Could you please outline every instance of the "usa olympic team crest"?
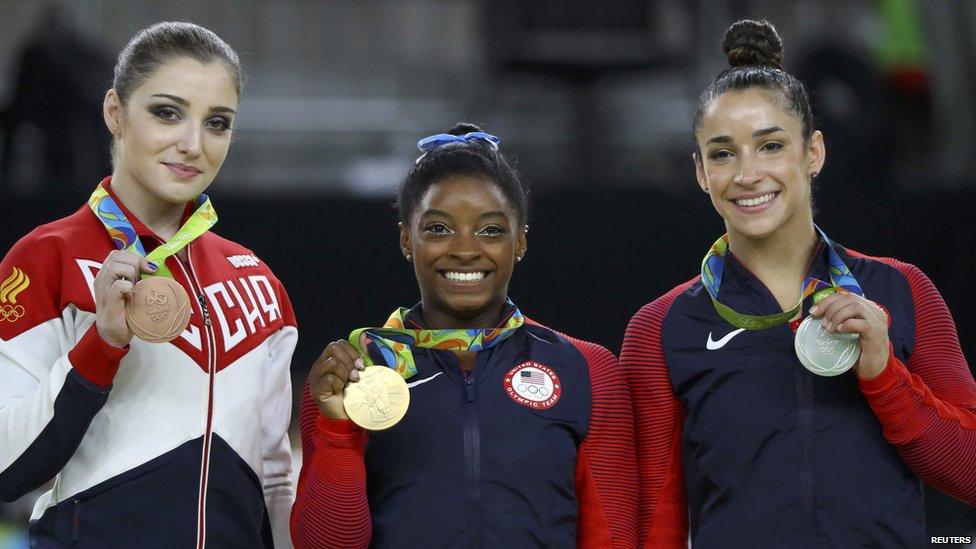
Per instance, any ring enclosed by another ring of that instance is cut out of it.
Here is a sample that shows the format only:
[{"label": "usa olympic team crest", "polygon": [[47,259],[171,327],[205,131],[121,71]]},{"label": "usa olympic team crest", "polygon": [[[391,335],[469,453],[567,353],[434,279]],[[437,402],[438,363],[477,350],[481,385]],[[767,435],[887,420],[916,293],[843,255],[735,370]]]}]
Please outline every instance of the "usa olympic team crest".
[{"label": "usa olympic team crest", "polygon": [[550,408],[556,404],[561,397],[562,387],[558,376],[554,370],[547,366],[533,361],[527,361],[509,370],[504,377],[503,384],[506,394],[518,404],[534,409],[543,410]]}]

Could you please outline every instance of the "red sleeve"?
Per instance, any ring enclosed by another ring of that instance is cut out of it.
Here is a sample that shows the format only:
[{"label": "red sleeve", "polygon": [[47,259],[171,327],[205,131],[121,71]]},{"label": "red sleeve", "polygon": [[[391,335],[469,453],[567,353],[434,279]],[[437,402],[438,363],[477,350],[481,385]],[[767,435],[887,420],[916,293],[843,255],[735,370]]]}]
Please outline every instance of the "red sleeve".
[{"label": "red sleeve", "polygon": [[915,309],[915,345],[907,364],[903,364],[891,354],[885,370],[875,379],[859,381],[862,390],[882,425],[886,439],[897,447],[905,462],[923,481],[971,505],[976,505],[976,383],[961,351],[954,322],[941,296],[930,280],[915,266],[889,259],[881,259],[905,275],[911,288]]},{"label": "red sleeve", "polygon": [[583,354],[589,365],[592,400],[589,429],[578,453],[576,477],[576,488],[579,505],[578,532],[578,548],[635,548],[637,544],[636,521],[636,505],[638,490],[636,479],[636,461],[633,437],[633,420],[629,394],[625,380],[613,354],[599,345],[569,338]]},{"label": "red sleeve", "polygon": [[687,547],[688,531],[687,506],[683,483],[681,445],[684,410],[673,392],[661,342],[661,330],[664,317],[675,299],[696,280],[692,280],[678,287],[639,310],[629,323],[624,339],[620,360],[621,367],[629,385],[634,414],[636,449],[640,482],[638,517],[638,536],[643,547],[651,548]]},{"label": "red sleeve", "polygon": [[292,510],[291,525],[292,539],[296,548],[367,548],[371,538],[371,519],[366,494],[366,477],[364,459],[364,448],[367,437],[365,431],[348,420],[333,420],[323,417],[311,397],[307,382],[303,394],[300,415],[300,422],[303,451],[303,463],[298,482],[296,502]]}]

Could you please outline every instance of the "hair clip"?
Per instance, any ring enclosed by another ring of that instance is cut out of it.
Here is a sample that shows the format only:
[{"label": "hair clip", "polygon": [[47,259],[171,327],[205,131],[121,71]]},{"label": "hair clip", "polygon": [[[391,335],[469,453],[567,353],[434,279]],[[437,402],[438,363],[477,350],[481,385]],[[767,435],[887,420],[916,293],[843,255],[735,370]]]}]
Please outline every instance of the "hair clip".
[{"label": "hair clip", "polygon": [[416,164],[430,151],[441,146],[451,143],[460,142],[483,141],[489,144],[494,151],[498,151],[500,142],[500,138],[485,132],[477,131],[458,136],[444,133],[437,134],[426,137],[418,141],[417,148],[424,153],[416,159]]}]

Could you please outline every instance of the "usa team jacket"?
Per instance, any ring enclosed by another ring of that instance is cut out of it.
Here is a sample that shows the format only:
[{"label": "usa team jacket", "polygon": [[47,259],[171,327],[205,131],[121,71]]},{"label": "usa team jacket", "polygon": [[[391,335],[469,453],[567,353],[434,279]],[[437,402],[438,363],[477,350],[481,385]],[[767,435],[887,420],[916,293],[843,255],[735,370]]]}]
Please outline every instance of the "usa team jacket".
[{"label": "usa team jacket", "polygon": [[[0,266],[0,494],[10,502],[53,479],[53,485],[36,503],[29,528],[32,547],[150,548],[155,547],[273,547],[272,532],[280,547],[288,544],[288,515],[293,498],[290,445],[286,434],[291,406],[289,363],[298,336],[288,296],[271,271],[246,248],[208,232],[189,245],[186,264],[172,256],[166,263],[192,300],[190,326],[170,344],[149,344],[135,338],[125,350],[103,342],[96,329],[92,284],[103,260],[114,247],[105,229],[86,205],[72,215],[35,229],[12,248]],[[159,245],[159,238],[126,211],[148,251]]]},{"label": "usa team jacket", "polygon": [[[758,331],[737,330],[719,317],[697,277],[642,308],[631,320],[620,358],[632,390],[641,481],[639,534],[645,547],[686,547],[690,519],[691,539],[697,548],[921,547],[927,543],[920,479],[968,503],[976,505],[976,384],[961,352],[951,315],[931,281],[916,267],[893,259],[869,257],[843,248],[839,252],[865,292],[865,297],[881,305],[889,314],[890,355],[884,372],[874,380],[859,380],[853,370],[834,378],[814,376],[799,363],[792,346],[796,323]],[[730,256],[720,292],[723,302],[746,314],[763,315],[781,311],[770,291],[743,266]],[[810,268],[812,276],[827,280],[822,246]]]},{"label": "usa team jacket", "polygon": [[[402,421],[387,431],[366,433],[350,421],[328,420],[321,415],[306,388],[300,413],[304,459],[292,521],[293,540],[299,548],[444,548],[635,547],[637,488],[629,394],[613,354],[598,345],[564,337],[546,328],[526,323],[500,345],[477,354],[477,365],[467,377],[450,351],[413,349],[419,373],[408,381],[411,405]],[[419,327],[420,316],[411,313],[406,320]]]}]

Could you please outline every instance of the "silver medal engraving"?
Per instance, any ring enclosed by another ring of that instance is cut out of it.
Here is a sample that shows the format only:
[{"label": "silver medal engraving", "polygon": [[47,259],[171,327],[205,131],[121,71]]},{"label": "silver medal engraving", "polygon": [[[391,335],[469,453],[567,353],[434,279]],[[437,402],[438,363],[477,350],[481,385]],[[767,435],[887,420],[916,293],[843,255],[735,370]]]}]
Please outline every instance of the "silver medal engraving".
[{"label": "silver medal engraving", "polygon": [[828,377],[840,375],[853,367],[859,357],[861,349],[858,334],[845,334],[828,332],[821,324],[821,320],[807,316],[797,330],[794,341],[795,351],[800,362],[811,372],[818,375]]}]

